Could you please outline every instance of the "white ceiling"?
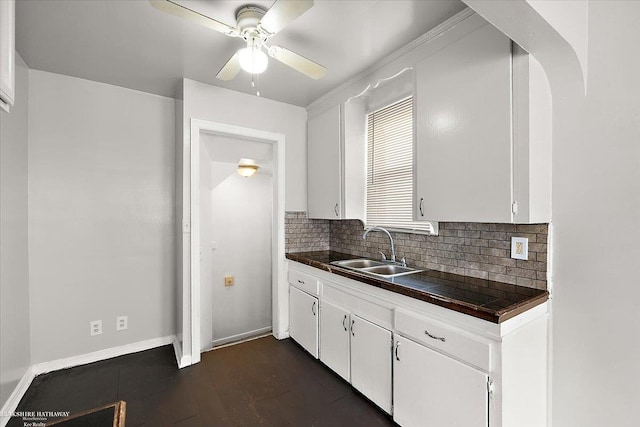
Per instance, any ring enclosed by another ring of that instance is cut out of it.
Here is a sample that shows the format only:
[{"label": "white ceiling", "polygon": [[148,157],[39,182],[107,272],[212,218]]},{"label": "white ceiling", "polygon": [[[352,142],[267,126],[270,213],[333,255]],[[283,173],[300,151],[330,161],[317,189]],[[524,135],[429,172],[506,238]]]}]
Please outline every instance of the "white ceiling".
[{"label": "white ceiling", "polygon": [[[16,2],[16,48],[30,68],[73,76],[172,97],[182,77],[247,93],[253,93],[248,73],[242,72],[233,81],[225,82],[215,79],[217,72],[244,42],[238,38],[232,38],[155,9],[145,0],[112,1],[104,0],[32,0]],[[327,67],[328,73],[323,79],[315,81],[273,60],[259,81],[261,96],[300,106],[306,106],[342,83],[463,9],[465,5],[458,0],[427,1],[381,0],[316,0],[315,6],[271,39],[271,44],[286,47]],[[269,8],[274,0],[238,1],[185,0],[180,3],[227,24],[235,25],[235,11],[246,3]]]}]

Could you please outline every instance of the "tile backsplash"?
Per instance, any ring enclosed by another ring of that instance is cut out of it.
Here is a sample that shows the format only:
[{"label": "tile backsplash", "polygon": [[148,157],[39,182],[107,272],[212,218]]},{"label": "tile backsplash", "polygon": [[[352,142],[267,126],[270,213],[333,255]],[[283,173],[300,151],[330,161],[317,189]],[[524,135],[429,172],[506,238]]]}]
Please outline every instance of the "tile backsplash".
[{"label": "tile backsplash", "polygon": [[286,212],[285,217],[285,248],[286,252],[302,252],[309,251],[330,250],[330,221],[326,220],[322,220],[308,219],[306,212]]},{"label": "tile backsplash", "polygon": [[[546,289],[548,224],[517,224],[465,223],[439,222],[440,231],[438,236],[408,233],[392,232],[398,260],[405,256],[408,265],[424,268],[540,289]],[[319,250],[331,250],[374,259],[380,258],[379,250],[389,256],[389,239],[384,233],[371,232],[364,241],[362,235],[364,230],[362,222],[358,220],[308,220],[305,212],[287,212],[285,226],[286,252],[299,252]],[[511,236],[528,237],[529,260],[510,259]]]}]

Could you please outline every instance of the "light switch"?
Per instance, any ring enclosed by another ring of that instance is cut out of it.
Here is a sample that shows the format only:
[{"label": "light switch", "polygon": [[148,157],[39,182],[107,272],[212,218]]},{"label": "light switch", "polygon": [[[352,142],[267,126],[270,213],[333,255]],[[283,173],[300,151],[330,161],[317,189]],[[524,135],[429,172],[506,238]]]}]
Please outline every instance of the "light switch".
[{"label": "light switch", "polygon": [[234,276],[225,276],[224,281],[225,286],[233,286],[234,284]]},{"label": "light switch", "polygon": [[511,258],[515,259],[526,260],[528,259],[528,238],[522,237],[512,237],[511,244]]}]

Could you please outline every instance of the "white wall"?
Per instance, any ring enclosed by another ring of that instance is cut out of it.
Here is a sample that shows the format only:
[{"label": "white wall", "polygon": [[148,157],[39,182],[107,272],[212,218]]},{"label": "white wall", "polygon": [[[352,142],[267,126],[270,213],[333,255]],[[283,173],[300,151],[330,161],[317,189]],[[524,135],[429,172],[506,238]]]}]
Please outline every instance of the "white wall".
[{"label": "white wall", "polygon": [[[607,1],[571,2],[557,8],[546,8],[544,18],[556,26],[565,24],[569,27],[548,28],[544,19],[531,13],[537,1],[497,1],[465,0],[468,4],[526,48],[541,62],[549,78],[553,98],[552,237],[553,292],[552,327],[552,422],[555,427],[637,426],[640,418],[640,340],[638,336],[640,291],[637,268],[640,257],[640,144],[640,57],[635,54],[640,36],[640,1]],[[589,18],[585,30],[588,50],[588,71],[584,84],[580,60],[581,45],[571,46],[568,34],[576,30],[573,22],[586,13]]]},{"label": "white wall", "polygon": [[[183,139],[189,140],[190,125],[189,121],[193,118],[284,134],[286,139],[286,162],[285,166],[286,174],[286,192],[285,211],[305,211],[307,206],[306,195],[306,127],[307,112],[304,108],[201,83],[184,78],[184,114],[185,122]],[[188,191],[184,194],[188,197]]]},{"label": "white wall", "polygon": [[[285,172],[281,171],[285,178],[285,210],[297,211],[306,210],[306,109],[201,83],[187,79],[183,79],[180,96],[183,101],[183,110],[182,123],[178,124],[184,131],[178,142],[181,152],[176,152],[176,170],[180,170],[182,177],[190,175],[191,119],[199,119],[219,123],[255,129],[285,136]],[[183,308],[191,299],[189,287],[182,284],[190,282],[189,259],[186,249],[177,261],[182,263],[183,273],[178,283],[178,289],[183,291]],[[183,205],[177,221],[190,217],[190,184],[188,179],[182,179],[180,188],[177,192],[183,195],[177,203]],[[181,326],[178,332],[182,334],[185,360],[191,356],[190,322],[188,317],[183,316]],[[190,231],[182,233],[181,242],[183,248],[190,248]],[[283,316],[279,320],[280,330],[288,323],[288,317]],[[284,261],[284,253],[277,256]],[[288,306],[288,301],[283,301],[284,307]],[[275,158],[280,153],[274,153]],[[184,314],[189,314],[185,309]]]},{"label": "white wall", "polygon": [[29,367],[31,359],[30,348],[29,287],[27,203],[27,180],[28,160],[27,151],[28,129],[27,106],[28,84],[28,70],[20,57],[16,55],[16,100],[10,114],[0,111],[0,409],[5,404],[19,381]]},{"label": "white wall", "polygon": [[[575,133],[553,142],[554,299],[553,422],[556,427],[637,426],[640,419],[640,312],[636,304],[640,299],[640,290],[637,265],[640,258],[640,102],[640,57],[636,54],[640,37],[640,2],[589,1],[587,95],[583,100],[554,98],[565,102],[564,113],[575,114],[577,125]],[[554,125],[564,126],[563,117],[554,117]]]},{"label": "white wall", "polygon": [[[174,262],[174,100],[127,89],[66,76],[31,70],[29,92],[29,242],[31,294],[31,330],[32,362],[37,363],[174,334]],[[92,337],[89,333],[89,321],[103,320],[103,335]],[[128,331],[115,332],[115,322],[118,315],[129,315]]]}]

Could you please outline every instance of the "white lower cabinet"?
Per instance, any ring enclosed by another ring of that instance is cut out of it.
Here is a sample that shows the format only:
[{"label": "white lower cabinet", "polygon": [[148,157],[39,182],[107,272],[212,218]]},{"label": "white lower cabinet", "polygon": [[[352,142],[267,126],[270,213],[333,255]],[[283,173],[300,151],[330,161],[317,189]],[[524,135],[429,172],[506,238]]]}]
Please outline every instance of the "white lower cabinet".
[{"label": "white lower cabinet", "polygon": [[393,363],[394,375],[393,389],[394,397],[394,421],[404,427],[423,426],[452,427],[456,426],[473,427],[488,427],[488,375],[429,348],[400,336],[396,335]]},{"label": "white lower cabinet", "polygon": [[393,415],[394,421],[402,427],[539,427],[547,425],[548,402],[548,304],[542,304],[501,323],[496,324],[307,266],[290,263],[295,267],[289,270],[290,294],[290,333],[292,338],[344,379],[383,410]]},{"label": "white lower cabinet", "polygon": [[351,315],[350,331],[351,335],[351,382],[354,387],[385,411],[390,414],[392,410],[392,368],[391,353],[392,335],[391,331],[376,325],[356,315]]},{"label": "white lower cabinet", "polygon": [[318,359],[318,316],[319,310],[317,298],[290,285],[290,305],[289,309],[290,321],[290,336],[312,355]]},{"label": "white lower cabinet", "polygon": [[391,414],[392,404],[392,364],[391,355],[392,335],[390,331],[351,313],[347,310],[324,300],[321,307],[320,326],[321,334],[320,345],[320,360],[344,379],[350,382],[356,389],[386,412]]},{"label": "white lower cabinet", "polygon": [[347,310],[325,301],[322,302],[320,317],[320,360],[345,380],[350,382],[350,332],[349,328],[350,324],[350,315]]}]

